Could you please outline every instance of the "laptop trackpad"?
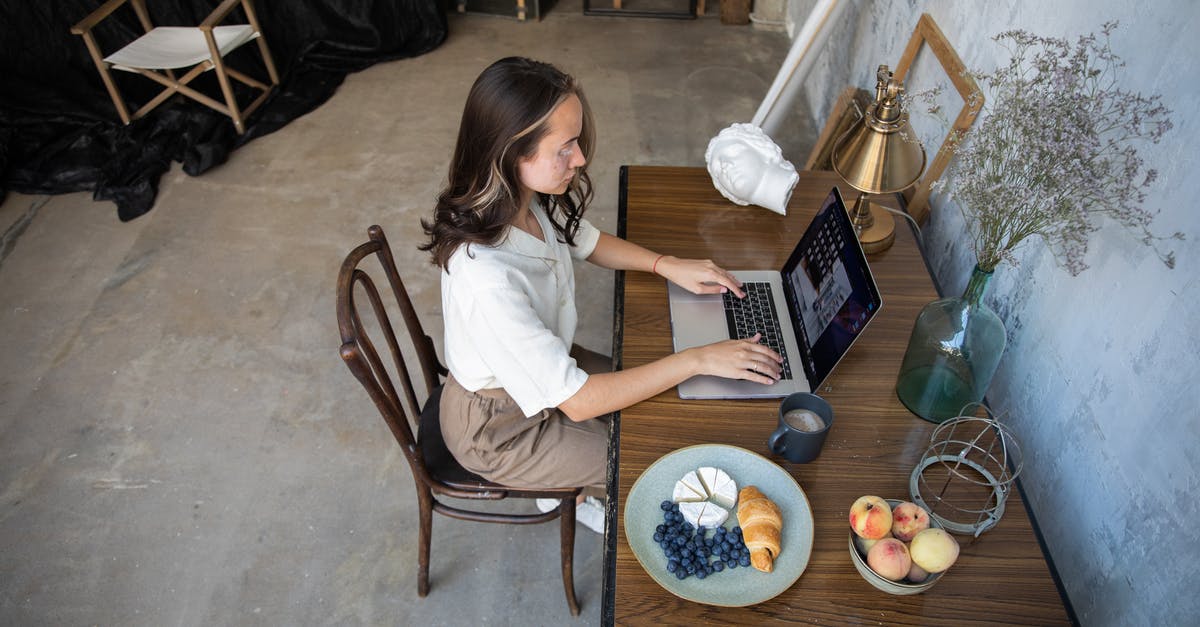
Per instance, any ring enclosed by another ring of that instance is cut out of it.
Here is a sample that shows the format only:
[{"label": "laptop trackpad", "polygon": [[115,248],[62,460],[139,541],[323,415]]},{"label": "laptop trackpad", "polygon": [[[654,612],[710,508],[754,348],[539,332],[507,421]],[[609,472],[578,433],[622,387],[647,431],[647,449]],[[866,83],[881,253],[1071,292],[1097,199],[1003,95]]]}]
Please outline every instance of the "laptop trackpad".
[{"label": "laptop trackpad", "polygon": [[674,300],[670,303],[673,344],[676,352],[729,339],[723,303],[720,295],[706,295],[689,298],[682,302]]}]

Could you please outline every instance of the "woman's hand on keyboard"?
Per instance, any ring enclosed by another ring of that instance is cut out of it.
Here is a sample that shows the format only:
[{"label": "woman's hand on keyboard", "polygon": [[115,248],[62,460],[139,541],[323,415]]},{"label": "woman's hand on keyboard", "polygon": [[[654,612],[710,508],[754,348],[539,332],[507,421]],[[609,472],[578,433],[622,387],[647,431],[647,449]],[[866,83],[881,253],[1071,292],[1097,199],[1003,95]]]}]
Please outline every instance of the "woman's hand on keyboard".
[{"label": "woman's hand on keyboard", "polygon": [[770,385],[780,378],[782,359],[777,353],[768,347],[758,343],[761,335],[757,334],[749,338],[728,340],[694,348],[687,350],[694,351],[699,362],[699,373],[735,379],[744,379]]},{"label": "woman's hand on keyboard", "polygon": [[674,283],[696,294],[714,294],[731,292],[742,299],[745,295],[741,288],[742,283],[730,273],[709,260],[683,259],[671,256],[664,256],[656,263],[655,272]]}]

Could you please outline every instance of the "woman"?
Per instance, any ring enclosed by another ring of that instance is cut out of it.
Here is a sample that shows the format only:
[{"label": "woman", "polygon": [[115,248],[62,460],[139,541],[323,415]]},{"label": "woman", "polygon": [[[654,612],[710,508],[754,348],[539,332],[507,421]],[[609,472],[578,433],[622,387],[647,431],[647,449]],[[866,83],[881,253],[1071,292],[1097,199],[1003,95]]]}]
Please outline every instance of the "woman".
[{"label": "woman", "polygon": [[[585,167],[593,151],[593,123],[583,92],[572,78],[547,64],[513,56],[494,63],[479,76],[468,95],[446,189],[440,195],[432,223],[421,221],[429,240],[421,249],[432,253],[434,263],[441,268],[446,360],[450,372],[441,401],[441,424],[447,446],[464,467],[490,480],[516,487],[585,486],[584,496],[604,495],[608,422],[602,417],[671,388],[691,376],[705,374],[773,383],[779,378],[781,358],[754,337],[685,350],[637,368],[616,372],[600,358],[571,344],[577,324],[572,259],[585,259],[604,268],[653,272],[696,293],[742,293],[740,282],[710,261],[681,259],[656,253],[599,231],[582,217],[592,193]],[[600,532],[604,514],[596,501],[581,501],[577,514],[581,522]],[[544,511],[558,505],[552,501],[538,503]]]}]

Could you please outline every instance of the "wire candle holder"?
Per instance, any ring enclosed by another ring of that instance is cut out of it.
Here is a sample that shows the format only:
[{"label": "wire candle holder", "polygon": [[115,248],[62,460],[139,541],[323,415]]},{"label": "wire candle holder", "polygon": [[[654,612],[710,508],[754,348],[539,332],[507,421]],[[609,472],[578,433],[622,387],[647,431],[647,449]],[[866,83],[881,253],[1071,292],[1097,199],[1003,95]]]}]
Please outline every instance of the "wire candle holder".
[{"label": "wire candle holder", "polygon": [[[997,524],[1005,511],[1005,504],[1014,482],[1022,468],[1023,460],[1019,443],[1009,427],[1000,422],[990,409],[981,403],[970,403],[962,408],[958,416],[939,425],[931,434],[929,447],[911,474],[909,487],[913,502],[923,507],[948,531],[977,537]],[[981,407],[988,417],[972,416]]]}]

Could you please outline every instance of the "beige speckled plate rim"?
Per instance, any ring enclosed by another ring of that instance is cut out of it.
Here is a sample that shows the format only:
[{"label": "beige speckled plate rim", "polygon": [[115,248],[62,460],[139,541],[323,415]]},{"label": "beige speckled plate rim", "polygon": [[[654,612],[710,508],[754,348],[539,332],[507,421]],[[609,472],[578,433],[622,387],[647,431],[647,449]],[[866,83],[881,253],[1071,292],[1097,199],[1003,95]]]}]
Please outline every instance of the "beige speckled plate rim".
[{"label": "beige speckled plate rim", "polygon": [[[802,499],[807,520],[811,532],[803,563],[794,579],[779,587],[768,596],[761,598],[753,598],[743,603],[723,603],[704,598],[698,598],[681,593],[671,585],[672,580],[668,580],[668,573],[664,570],[661,576],[649,567],[630,541],[631,536],[627,514],[631,499],[627,498],[624,507],[625,541],[641,566],[654,581],[671,593],[686,600],[709,605],[729,607],[741,607],[758,604],[770,600],[792,587],[806,569],[812,555],[812,551],[815,540],[815,521],[807,495],[791,474],[770,459],[747,449],[730,445],[710,443],[682,447],[664,455],[656,460],[641,473],[629,491],[629,495],[635,494],[640,483],[655,467],[674,456],[697,449],[714,447],[758,459],[760,463],[768,465],[788,480]],[[655,509],[660,501],[654,501]],[[739,480],[739,490],[742,484]],[[646,529],[638,532],[645,533]]]}]

